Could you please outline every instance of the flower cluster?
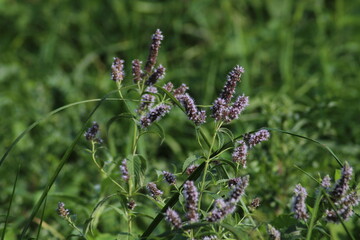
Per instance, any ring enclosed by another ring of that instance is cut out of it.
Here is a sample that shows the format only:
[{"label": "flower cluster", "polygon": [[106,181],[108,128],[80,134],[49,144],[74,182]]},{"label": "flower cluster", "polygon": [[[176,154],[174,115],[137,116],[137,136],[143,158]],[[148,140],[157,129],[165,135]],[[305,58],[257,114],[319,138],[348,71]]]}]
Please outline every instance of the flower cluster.
[{"label": "flower cluster", "polygon": [[152,39],[152,43],[150,47],[149,54],[145,67],[145,72],[150,75],[156,63],[159,50],[161,43],[162,39],[163,41],[163,36],[161,31],[158,28],[154,34],[153,33]]},{"label": "flower cluster", "polygon": [[165,181],[172,185],[176,183],[176,179],[174,175],[172,173],[165,171],[163,171],[163,174]]},{"label": "flower cluster", "polygon": [[130,200],[127,204],[128,209],[133,210],[134,210],[134,209],[136,206],[136,202],[134,200]]},{"label": "flower cluster", "polygon": [[140,60],[136,59],[132,61],[132,67],[133,81],[134,83],[138,83],[142,81],[142,78],[143,72],[141,68],[142,62]]},{"label": "flower cluster", "polygon": [[64,218],[67,218],[69,216],[70,212],[68,209],[65,209],[65,204],[63,202],[59,202],[58,205],[57,211],[58,215]]},{"label": "flower cluster", "polygon": [[267,231],[270,239],[273,240],[279,240],[281,239],[281,235],[279,231],[272,226],[273,225],[268,224],[267,227]]},{"label": "flower cluster", "polygon": [[[340,179],[336,183],[332,191],[330,191],[330,198],[334,203],[336,208],[336,212],[334,209],[325,209],[325,219],[330,222],[339,223],[340,221],[339,217],[347,221],[353,214],[353,207],[357,206],[360,200],[360,196],[357,194],[356,190],[350,190],[350,181],[352,177],[353,170],[351,166],[346,162],[342,169],[342,174]],[[329,182],[325,185],[330,187],[330,178],[327,180],[324,180]],[[323,181],[322,185],[325,182]]]},{"label": "flower cluster", "polygon": [[186,174],[189,175],[190,175],[197,169],[198,165],[195,165],[193,164],[189,166],[186,170]]},{"label": "flower cluster", "polygon": [[186,205],[185,205],[187,212],[187,214],[186,215],[190,222],[197,222],[199,218],[198,211],[197,213],[198,201],[198,192],[195,186],[193,181],[186,181],[184,185],[183,194],[185,199]]},{"label": "flower cluster", "polygon": [[122,163],[119,168],[120,168],[120,170],[122,174],[122,178],[126,181],[128,181],[130,177],[128,172],[127,165],[127,160],[125,159],[123,159]]},{"label": "flower cluster", "polygon": [[182,226],[182,222],[177,212],[169,208],[168,208],[165,214],[165,220],[172,224],[175,228],[181,228]]},{"label": "flower cluster", "polygon": [[163,193],[162,191],[158,189],[155,183],[151,182],[150,182],[147,184],[147,188],[150,193],[150,194],[155,200],[159,195],[160,197]]},{"label": "flower cluster", "polygon": [[154,94],[158,93],[157,88],[152,86],[150,86],[145,89],[145,91],[146,93],[142,95],[140,105],[138,109],[137,110],[138,113],[142,113],[142,112],[146,111],[154,105],[156,98],[154,95]]},{"label": "flower cluster", "polygon": [[239,66],[235,66],[233,70],[229,73],[227,77],[227,81],[220,95],[214,102],[212,108],[212,116],[215,120],[229,122],[233,120],[238,118],[241,113],[249,104],[249,100],[247,96],[243,95],[238,97],[235,102],[231,105],[231,101],[235,92],[237,82],[240,82],[241,75],[244,73],[244,69]]},{"label": "flower cluster", "polygon": [[322,180],[321,185],[323,188],[328,189],[330,188],[331,184],[331,179],[329,175],[326,175]]},{"label": "flower cluster", "polygon": [[263,129],[256,132],[252,134],[245,134],[244,139],[245,140],[241,140],[237,141],[238,146],[234,149],[232,156],[233,161],[241,164],[243,168],[246,168],[247,163],[247,159],[248,149],[252,148],[256,145],[260,143],[269,139],[270,138],[270,134],[268,130]]},{"label": "flower cluster", "polygon": [[294,191],[295,195],[293,199],[293,204],[292,209],[295,215],[294,216],[296,219],[301,220],[307,220],[309,216],[308,215],[307,213],[305,201],[307,196],[307,192],[305,188],[300,185],[302,184],[298,184],[295,188]]},{"label": "flower cluster", "polygon": [[86,139],[86,140],[90,141],[94,141],[98,143],[102,143],[102,139],[98,137],[97,136],[99,132],[99,128],[100,130],[98,123],[94,121],[91,127],[86,131],[84,135]]},{"label": "flower cluster", "polygon": [[147,85],[152,85],[156,83],[159,79],[163,79],[164,78],[166,69],[161,65],[159,65],[158,69],[157,67],[153,74],[151,74],[147,81],[144,83]]},{"label": "flower cluster", "polygon": [[113,81],[117,82],[121,82],[124,78],[125,74],[124,69],[124,60],[118,59],[120,58],[115,57],[113,63],[111,67],[112,69],[111,77]]},{"label": "flower cluster", "polygon": [[214,204],[213,210],[211,211],[209,217],[208,215],[207,219],[209,222],[215,222],[220,220],[225,217],[225,216],[234,212],[236,208],[236,204],[239,202],[240,198],[245,192],[245,190],[249,183],[249,175],[235,179],[236,183],[229,195],[225,200],[223,199],[217,199]]},{"label": "flower cluster", "polygon": [[253,199],[249,207],[253,210],[259,207],[260,205],[260,198],[257,197]]},{"label": "flower cluster", "polygon": [[140,119],[140,124],[143,128],[147,127],[152,123],[155,121],[159,120],[169,112],[171,108],[171,106],[163,103],[160,103],[154,107],[149,109],[149,112],[145,115],[143,115]]}]

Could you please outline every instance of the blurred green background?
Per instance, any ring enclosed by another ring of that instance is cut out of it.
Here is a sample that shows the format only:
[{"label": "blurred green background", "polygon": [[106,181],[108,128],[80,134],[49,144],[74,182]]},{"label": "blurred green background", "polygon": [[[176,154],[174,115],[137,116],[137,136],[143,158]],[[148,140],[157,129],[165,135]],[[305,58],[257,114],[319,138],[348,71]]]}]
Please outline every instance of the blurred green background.
[{"label": "blurred green background", "polygon": [[[340,158],[349,162],[359,174],[360,96],[360,1],[330,1],[231,0],[215,1],[206,0],[158,1],[100,1],[78,0],[26,1],[0,0],[0,153],[3,154],[15,138],[29,125],[54,109],[74,102],[101,97],[116,87],[110,79],[110,66],[114,55],[125,60],[129,84],[131,80],[131,60],[135,58],[146,59],[151,36],[158,27],[165,35],[158,61],[168,69],[164,82],[171,81],[176,85],[186,82],[197,104],[211,104],[223,86],[227,73],[237,64],[242,65],[246,71],[237,93],[250,96],[250,105],[241,118],[228,126],[236,135],[262,127],[280,128],[317,139],[331,147]],[[80,129],[86,116],[96,104],[92,103],[77,106],[54,116],[30,132],[15,148],[0,168],[0,213],[3,223],[19,161],[23,162],[11,215],[10,231],[17,234],[64,152]],[[259,218],[266,222],[287,211],[293,186],[301,180],[315,186],[306,176],[294,168],[294,163],[314,175],[334,174],[337,165],[330,155],[317,146],[299,139],[274,133],[271,141],[264,145],[264,151],[258,150],[249,161],[248,172],[256,181],[249,191],[249,196],[261,196],[264,210]],[[63,170],[53,189],[45,215],[50,228],[69,230],[58,218],[54,210],[58,201],[68,198],[69,208],[80,213],[83,208],[92,208],[98,199],[97,191],[101,176],[85,152],[86,142],[82,141]],[[146,154],[156,162],[155,166],[165,168],[166,159],[170,158],[179,166],[195,150],[196,142],[193,129],[185,117],[173,112],[161,123],[166,131],[166,140],[160,148],[155,144]],[[121,156],[128,141],[126,123],[114,126],[112,136],[115,141],[109,148],[112,154]],[[106,102],[93,118],[103,127],[110,118],[122,111],[117,102]],[[44,237],[54,236],[49,231],[43,231]],[[356,218],[353,226],[360,225]]]}]

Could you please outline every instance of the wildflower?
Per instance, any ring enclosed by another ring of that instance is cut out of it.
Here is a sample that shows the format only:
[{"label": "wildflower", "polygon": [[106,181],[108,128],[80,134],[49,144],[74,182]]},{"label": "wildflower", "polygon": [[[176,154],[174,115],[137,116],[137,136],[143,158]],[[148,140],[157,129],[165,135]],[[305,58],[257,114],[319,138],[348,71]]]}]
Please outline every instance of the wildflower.
[{"label": "wildflower", "polygon": [[67,218],[69,216],[70,212],[68,209],[65,209],[65,204],[63,202],[59,202],[58,205],[57,211],[59,216],[64,217],[62,218]]},{"label": "wildflower", "polygon": [[230,121],[238,118],[239,116],[249,104],[249,99],[247,96],[243,95],[241,97],[240,95],[229,110],[228,117],[229,120],[227,121]]},{"label": "wildflower", "polygon": [[207,221],[212,222],[216,222],[224,218],[225,216],[234,212],[236,208],[236,205],[233,203],[226,202],[222,199],[216,199],[214,203],[214,207],[207,218]]},{"label": "wildflower", "polygon": [[134,200],[130,200],[127,204],[128,209],[133,210],[134,210],[134,209],[136,206],[136,202]]},{"label": "wildflower", "polygon": [[102,142],[102,139],[97,137],[97,135],[99,132],[99,127],[98,123],[94,121],[91,127],[86,131],[84,135],[86,139],[86,140],[90,141],[94,141],[100,143]]},{"label": "wildflower", "polygon": [[328,189],[331,185],[331,177],[330,179],[329,175],[326,175],[322,180],[321,185],[323,188]]},{"label": "wildflower", "polygon": [[170,106],[162,103],[155,107],[150,109],[148,114],[144,116],[141,117],[140,121],[140,125],[143,127],[147,127],[152,123],[155,121],[159,120],[169,112],[171,108]]},{"label": "wildflower", "polygon": [[249,183],[249,175],[243,177],[241,177],[239,181],[235,186],[230,194],[230,195],[226,200],[226,202],[234,203],[235,204],[239,201],[241,196],[245,193],[245,190]]},{"label": "wildflower", "polygon": [[174,184],[176,183],[176,179],[174,175],[172,173],[165,171],[163,171],[164,179],[170,184]]},{"label": "wildflower", "polygon": [[159,66],[154,72],[148,79],[145,84],[148,85],[152,85],[156,83],[159,79],[163,79],[164,78],[166,69],[161,65],[159,65]]},{"label": "wildflower", "polygon": [[259,207],[260,205],[260,198],[257,197],[253,199],[250,205],[250,208],[255,209]]},{"label": "wildflower", "polygon": [[165,214],[165,220],[172,224],[175,228],[181,228],[182,224],[182,222],[177,212],[169,208],[168,208]]},{"label": "wildflower", "polygon": [[267,231],[269,236],[271,240],[279,240],[281,239],[281,235],[279,231],[272,226],[273,225],[268,224],[267,227]]},{"label": "wildflower", "polygon": [[216,121],[224,120],[226,121],[228,120],[229,108],[227,105],[225,100],[221,98],[217,98],[214,102],[212,108],[211,108],[213,112],[212,117],[215,118]]},{"label": "wildflower", "polygon": [[235,91],[236,83],[241,81],[240,80],[241,75],[244,73],[244,68],[238,65],[236,66],[235,66],[233,70],[229,73],[227,77],[227,81],[224,87],[220,96],[220,98],[224,99],[226,104],[230,103],[231,100]]},{"label": "wildflower", "polygon": [[232,155],[232,159],[233,161],[241,164],[243,168],[246,168],[246,164],[247,164],[246,160],[248,148],[246,144],[243,140],[241,140],[237,142],[239,145],[240,146],[236,147]]},{"label": "wildflower", "polygon": [[[156,94],[158,92],[156,87],[150,86],[145,89],[146,90],[144,91],[148,93],[143,94],[141,98],[141,102],[139,107],[137,110],[138,113],[140,113],[152,107],[154,103],[156,98],[153,94]],[[152,94],[150,94],[151,92]]]},{"label": "wildflower", "polygon": [[197,211],[198,199],[198,192],[195,186],[193,181],[186,181],[184,185],[184,188],[183,193],[186,203],[185,208],[186,206],[187,213],[187,217],[190,221],[191,222],[197,222],[199,218]]},{"label": "wildflower", "polygon": [[353,170],[351,166],[346,162],[343,167],[342,169],[342,173],[341,177],[337,182],[333,190],[330,194],[330,195],[333,200],[336,200],[342,197],[349,189],[349,183],[351,179]]},{"label": "wildflower", "polygon": [[184,106],[186,113],[189,119],[198,125],[204,123],[205,123],[206,116],[206,112],[204,110],[200,111],[197,108],[194,101],[187,92],[186,94],[181,94],[175,95],[175,96],[180,103]]},{"label": "wildflower", "polygon": [[122,178],[126,181],[128,181],[130,177],[128,172],[127,165],[127,160],[125,159],[123,159],[121,166],[120,164],[120,169],[122,174]]},{"label": "wildflower", "polygon": [[163,41],[163,36],[161,31],[158,28],[155,33],[152,37],[152,43],[150,47],[149,55],[145,66],[145,70],[147,74],[150,74],[157,60],[158,53],[160,46],[162,39]]},{"label": "wildflower", "polygon": [[294,213],[295,213],[294,217],[299,220],[307,220],[309,216],[308,215],[306,209],[305,201],[307,196],[307,192],[306,189],[301,186],[301,184],[297,184],[294,190],[295,195],[293,199],[293,206],[292,208]]},{"label": "wildflower", "polygon": [[195,165],[193,164],[189,166],[186,170],[186,174],[189,175],[190,175],[197,169],[198,165]]},{"label": "wildflower", "polygon": [[141,66],[142,62],[140,60],[136,59],[132,61],[132,69],[133,79],[134,83],[138,83],[142,81],[142,77],[140,77],[144,74],[143,73],[141,69]]},{"label": "wildflower", "polygon": [[349,219],[353,214],[353,207],[357,206],[359,204],[360,198],[356,191],[351,192],[335,202],[335,206],[337,207],[336,213],[332,208],[332,210],[326,209],[325,214],[325,219],[330,222],[339,223],[340,221],[338,215],[345,221]]},{"label": "wildflower", "polygon": [[266,141],[270,138],[270,134],[268,130],[262,129],[264,130],[260,130],[255,133],[251,134],[246,134],[244,138],[245,141],[250,148],[251,148],[260,143],[264,141]]},{"label": "wildflower", "polygon": [[169,82],[165,84],[164,85],[162,88],[169,92],[171,92],[173,90],[173,86],[174,87],[172,82]]},{"label": "wildflower", "polygon": [[111,77],[113,81],[117,82],[121,82],[124,78],[125,75],[124,70],[124,60],[118,59],[120,58],[115,57],[111,69],[112,67],[112,70]]},{"label": "wildflower", "polygon": [[181,86],[175,89],[174,89],[173,93],[175,97],[177,95],[181,95],[185,94],[188,89],[189,89],[187,85],[185,84],[181,84]]},{"label": "wildflower", "polygon": [[241,180],[240,176],[239,178],[232,178],[228,180],[228,185],[229,187],[233,187],[237,185]]},{"label": "wildflower", "polygon": [[147,184],[147,188],[149,191],[152,197],[155,199],[158,197],[156,196],[160,196],[164,193],[162,191],[158,189],[155,183],[151,182]]}]

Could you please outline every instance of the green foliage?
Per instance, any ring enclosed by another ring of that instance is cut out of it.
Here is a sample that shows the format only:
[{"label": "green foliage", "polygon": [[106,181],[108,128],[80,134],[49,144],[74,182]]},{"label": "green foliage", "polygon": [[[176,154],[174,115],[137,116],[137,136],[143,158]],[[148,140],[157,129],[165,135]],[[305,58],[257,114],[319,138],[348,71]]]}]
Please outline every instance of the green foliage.
[{"label": "green foliage", "polygon": [[[334,179],[340,179],[339,166],[331,154],[306,140],[317,140],[334,150],[339,158],[347,161],[354,167],[355,177],[352,186],[357,183],[360,128],[358,122],[360,108],[358,102],[360,87],[358,83],[360,59],[358,1],[324,1],[285,2],[281,1],[215,1],[201,0],[184,2],[170,1],[34,1],[28,2],[1,0],[0,5],[0,26],[2,30],[0,41],[0,125],[1,160],[0,233],[7,239],[18,239],[24,226],[29,226],[26,236],[36,238],[42,220],[39,239],[62,238],[77,233],[56,215],[55,208],[58,201],[66,202],[76,224],[84,229],[88,239],[123,238],[127,235],[127,217],[133,220],[132,232],[142,234],[154,221],[159,223],[152,236],[162,234],[170,228],[162,220],[166,206],[174,206],[179,209],[178,199],[181,194],[165,184],[155,171],[165,170],[177,173],[179,185],[188,178],[200,181],[205,167],[203,155],[210,152],[214,162],[219,161],[220,165],[209,164],[204,205],[211,208],[211,197],[218,198],[226,194],[226,178],[249,173],[251,181],[244,200],[248,205],[255,196],[261,197],[261,207],[250,215],[259,225],[259,231],[264,235],[266,223],[270,223],[284,233],[286,239],[306,238],[306,226],[297,225],[289,212],[290,200],[294,186],[300,182],[310,190],[319,186],[313,180],[328,174]],[[188,121],[179,102],[168,91],[162,90],[157,97],[165,96],[182,109],[175,109],[159,123],[154,125],[137,139],[137,153],[133,155],[134,118],[140,94],[133,85],[123,91],[124,100],[110,94],[93,113],[91,119],[99,123],[104,144],[96,146],[95,160],[99,166],[92,161],[91,146],[81,137],[90,113],[106,93],[116,88],[109,76],[111,61],[114,55],[124,59],[127,75],[123,85],[131,85],[131,60],[138,57],[145,63],[150,36],[158,27],[164,32],[165,38],[160,51],[159,60],[168,70],[163,82],[172,81],[176,86],[186,82],[197,104],[207,109],[221,90],[227,73],[235,64],[241,64],[246,70],[239,90],[250,96],[250,105],[240,119],[225,126],[218,135],[213,153],[207,149],[213,135],[212,125],[208,123],[200,130]],[[248,169],[238,169],[231,159],[234,138],[262,127],[285,130],[309,139],[300,139],[280,131],[273,131],[271,141],[249,154]],[[356,237],[359,230],[358,215],[342,225],[319,223],[313,226],[312,239],[347,238],[346,229]],[[126,211],[127,197],[108,197],[130,191],[122,180],[118,165],[126,156],[129,161],[129,171],[134,178],[130,195],[139,203],[134,212]],[[149,198],[144,185],[153,180],[164,192],[164,197],[159,201]],[[257,237],[250,229],[243,226],[232,227],[223,223],[216,229]],[[193,161],[201,166],[189,177],[182,173]],[[313,198],[307,206],[316,209],[315,191],[308,191]],[[239,211],[229,222],[242,218],[244,210]]]}]

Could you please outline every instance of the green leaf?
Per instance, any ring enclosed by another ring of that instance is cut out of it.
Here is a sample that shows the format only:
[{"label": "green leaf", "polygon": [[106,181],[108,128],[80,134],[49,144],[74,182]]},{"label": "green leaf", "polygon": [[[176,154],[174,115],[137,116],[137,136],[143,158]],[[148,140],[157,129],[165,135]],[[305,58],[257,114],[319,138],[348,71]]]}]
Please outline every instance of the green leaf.
[{"label": "green leaf", "polygon": [[182,168],[182,172],[183,172],[192,164],[196,161],[202,157],[197,155],[196,155],[192,155],[188,157],[184,162]]}]

